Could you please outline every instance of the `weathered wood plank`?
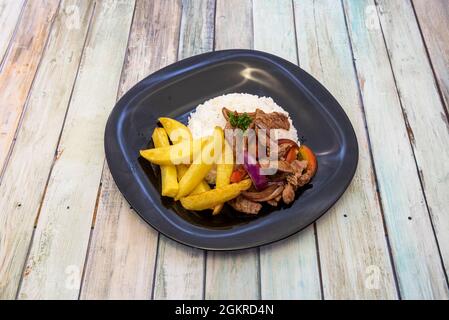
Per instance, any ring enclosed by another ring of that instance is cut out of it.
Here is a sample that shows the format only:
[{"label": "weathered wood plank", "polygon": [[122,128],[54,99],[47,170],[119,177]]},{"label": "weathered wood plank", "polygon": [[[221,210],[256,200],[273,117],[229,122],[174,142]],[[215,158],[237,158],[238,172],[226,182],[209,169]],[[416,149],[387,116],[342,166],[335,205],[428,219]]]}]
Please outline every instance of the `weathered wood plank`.
[{"label": "weathered wood plank", "polygon": [[10,42],[12,38],[18,22],[20,18],[20,16],[25,0],[0,0],[0,30],[3,30],[0,34],[0,62],[6,53]]},{"label": "weathered wood plank", "polygon": [[225,252],[207,251],[207,265],[205,291],[205,299],[260,299],[259,280],[259,274],[258,249],[250,249],[236,252]]},{"label": "weathered wood plank", "polygon": [[428,52],[430,56],[434,71],[444,99],[447,111],[449,112],[449,4],[447,0],[434,0],[430,2],[425,0],[412,0],[422,33],[425,40]]},{"label": "weathered wood plank", "polygon": [[253,49],[253,23],[252,0],[217,0],[216,18],[215,23],[215,50],[234,49],[240,48],[243,49]]},{"label": "weathered wood plank", "polygon": [[370,0],[344,0],[345,8],[361,92],[371,144],[388,233],[391,245],[402,298],[411,298],[416,299],[444,297],[446,292],[444,276],[427,209],[405,123],[393,75],[381,31],[374,1]]},{"label": "weathered wood plank", "polygon": [[[258,249],[252,249],[239,252],[214,252],[210,251],[207,253],[206,270],[205,299],[256,299],[260,298],[259,287],[259,280]],[[219,50],[235,48],[251,48],[253,40],[252,27],[252,6],[251,1],[219,0],[217,2],[215,38],[215,49]]]},{"label": "weathered wood plank", "polygon": [[340,2],[337,6],[335,1],[294,1],[300,65],[324,84],[335,96],[344,108],[354,127],[359,143],[359,163],[354,179],[346,192],[333,208],[317,222],[317,232],[323,283],[323,295],[325,299],[389,299],[397,297],[392,268],[384,232],[381,209],[377,198],[375,177],[370,157],[370,153],[364,120],[345,22],[344,14]]},{"label": "weathered wood plank", "polygon": [[78,76],[58,149],[58,155],[51,174],[36,229],[19,295],[20,299],[74,299],[78,297],[82,273],[90,234],[91,226],[104,159],[103,142],[103,133],[108,114],[115,103],[135,2],[124,1],[105,1],[97,2],[92,24],[82,59]]},{"label": "weathered wood plank", "polygon": [[209,51],[213,50],[215,21],[214,23],[215,9],[215,0],[182,0],[182,13],[180,33],[180,39],[178,55],[178,60]]},{"label": "weathered wood plank", "polygon": [[0,76],[0,99],[2,106],[0,109],[0,174],[7,158],[23,109],[37,69],[59,4],[59,0],[46,0],[44,1],[28,1],[24,9],[23,16],[18,26],[17,31],[5,60]]},{"label": "weathered wood plank", "polygon": [[[203,284],[204,272],[204,251],[187,247],[165,237],[166,236],[160,235],[156,272],[155,276],[154,299],[201,299],[203,296],[204,282]],[[182,12],[179,45],[178,58],[181,59],[213,49],[215,4],[215,0],[198,0],[196,1],[182,1]]]},{"label": "weathered wood plank", "polygon": [[[67,0],[62,3],[53,29],[50,35],[48,47],[43,57],[27,106],[27,111],[24,116],[11,157],[0,188],[0,299],[10,299],[15,297],[32,235],[34,224],[45,188],[46,183],[55,156],[55,152],[73,85],[75,80],[88,27],[89,21],[93,11],[93,3],[80,0]],[[67,28],[66,23],[72,18],[64,13],[65,9],[74,5],[78,7],[79,28]]]},{"label": "weathered wood plank", "polygon": [[[321,298],[320,281],[317,253],[315,242],[314,227],[312,225],[300,233],[278,243],[260,248],[261,277],[261,298],[266,299],[317,299]],[[265,1],[255,0],[254,5],[254,44],[255,49],[269,52],[280,56],[296,64],[298,63],[296,48],[295,30],[292,5],[291,1]]]},{"label": "weathered wood plank", "polygon": [[[449,202],[449,164],[447,160],[449,156],[449,125],[445,116],[443,107],[426,53],[410,1],[395,1],[378,1],[380,22],[382,27],[397,87],[416,160],[436,236],[438,240],[443,260],[447,271],[449,267],[449,217],[447,213]],[[448,297],[447,285],[442,272],[435,266],[428,269],[429,279],[429,286],[426,290],[426,297]],[[429,263],[435,259],[434,252],[424,251]],[[412,217],[415,224],[429,217]],[[431,233],[426,236],[431,238]]]},{"label": "weathered wood plank", "polygon": [[[150,299],[153,285],[153,277],[158,241],[158,233],[139,218],[123,197],[113,181],[110,171],[106,165],[103,171],[102,184],[98,206],[81,295],[81,299]],[[118,96],[123,95],[129,88],[148,74],[176,60],[178,47],[179,25],[181,14],[180,2],[176,0],[137,0],[132,28],[128,45],[128,52]]]}]

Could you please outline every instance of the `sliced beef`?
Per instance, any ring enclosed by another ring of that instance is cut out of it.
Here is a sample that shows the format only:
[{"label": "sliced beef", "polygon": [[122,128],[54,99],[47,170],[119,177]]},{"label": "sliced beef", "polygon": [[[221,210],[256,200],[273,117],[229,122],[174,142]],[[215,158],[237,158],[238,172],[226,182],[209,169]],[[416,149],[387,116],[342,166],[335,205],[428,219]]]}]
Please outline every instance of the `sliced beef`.
[{"label": "sliced beef", "polygon": [[256,202],[263,202],[271,200],[275,198],[281,194],[283,189],[283,185],[281,184],[279,185],[272,185],[268,187],[261,191],[255,192],[248,191],[242,192],[243,197],[244,197],[249,200]]},{"label": "sliced beef", "polygon": [[294,201],[295,196],[295,192],[298,188],[303,186],[309,182],[311,178],[311,173],[307,171],[307,161],[303,160],[302,161],[298,160],[295,160],[290,164],[294,171],[294,173],[287,175],[287,183],[283,191],[282,196],[283,201],[288,204]]},{"label": "sliced beef", "polygon": [[252,214],[258,214],[262,207],[263,206],[259,203],[251,201],[240,195],[236,198],[227,202],[232,207],[236,210],[243,213]]},{"label": "sliced beef", "polygon": [[278,145],[278,159],[283,160],[285,160],[286,157],[289,151],[290,151],[291,145],[286,143],[285,143]]},{"label": "sliced beef", "polygon": [[273,199],[267,201],[268,204],[275,207],[279,204],[279,202],[282,198],[282,193],[280,194],[276,197]]},{"label": "sliced beef", "polygon": [[254,120],[256,127],[267,130],[272,129],[279,129],[290,130],[290,124],[286,115],[281,113],[277,112],[266,113],[259,109],[256,109]]},{"label": "sliced beef", "polygon": [[293,173],[295,172],[294,169],[291,164],[286,161],[279,160],[278,162],[277,160],[277,167],[280,172],[289,173]]},{"label": "sliced beef", "polygon": [[292,169],[293,167],[294,173],[289,175],[287,178],[288,183],[292,184],[295,188],[301,187],[308,183],[310,181],[311,177],[311,173],[307,172],[307,161],[305,160],[299,161],[301,160],[294,160],[291,164]]},{"label": "sliced beef", "polygon": [[262,168],[266,169],[271,168],[277,168],[278,172],[285,173],[294,173],[294,169],[292,168],[291,164],[286,161],[280,160],[278,161],[261,162],[259,163],[261,167]]},{"label": "sliced beef", "polygon": [[289,204],[294,201],[295,197],[295,190],[296,190],[292,184],[288,183],[284,188],[282,194],[282,198],[284,202],[284,203]]}]

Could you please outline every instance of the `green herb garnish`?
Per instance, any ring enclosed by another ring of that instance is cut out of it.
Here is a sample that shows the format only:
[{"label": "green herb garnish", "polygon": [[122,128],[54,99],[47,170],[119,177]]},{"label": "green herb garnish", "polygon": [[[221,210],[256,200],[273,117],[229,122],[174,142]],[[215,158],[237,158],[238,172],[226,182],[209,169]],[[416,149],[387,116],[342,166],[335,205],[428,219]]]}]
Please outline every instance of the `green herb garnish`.
[{"label": "green herb garnish", "polygon": [[229,112],[228,114],[229,116],[229,120],[232,127],[242,129],[243,131],[247,130],[249,126],[252,122],[252,119],[246,112],[240,115],[236,113]]}]

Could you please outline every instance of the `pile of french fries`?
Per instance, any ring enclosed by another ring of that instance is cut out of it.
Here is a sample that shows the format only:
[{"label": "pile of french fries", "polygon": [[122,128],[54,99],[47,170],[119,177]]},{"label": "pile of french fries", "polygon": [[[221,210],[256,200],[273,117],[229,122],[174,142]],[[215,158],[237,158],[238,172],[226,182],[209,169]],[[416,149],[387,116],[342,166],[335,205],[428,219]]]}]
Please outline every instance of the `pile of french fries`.
[{"label": "pile of french fries", "polygon": [[[180,203],[185,209],[197,211],[211,209],[215,215],[220,213],[224,203],[236,197],[243,191],[249,189],[252,183],[250,179],[243,180],[237,183],[230,183],[230,178],[234,167],[232,150],[224,137],[223,129],[219,127],[215,128],[212,136],[204,137],[200,139],[193,139],[190,130],[183,124],[173,119],[167,118],[158,118],[162,127],[155,128],[152,137],[155,148],[140,151],[140,155],[152,163],[160,166],[162,182],[162,195],[173,198]],[[204,179],[214,164],[216,167],[216,184],[213,190]]]}]

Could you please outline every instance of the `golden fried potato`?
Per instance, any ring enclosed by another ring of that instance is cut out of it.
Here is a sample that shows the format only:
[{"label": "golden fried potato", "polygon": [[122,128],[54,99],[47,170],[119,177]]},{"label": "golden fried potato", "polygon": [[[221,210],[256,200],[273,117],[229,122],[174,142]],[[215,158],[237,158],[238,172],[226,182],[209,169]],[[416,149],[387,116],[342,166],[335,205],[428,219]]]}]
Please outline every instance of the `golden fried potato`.
[{"label": "golden fried potato", "polygon": [[[162,189],[161,194],[164,196],[175,197],[179,189],[179,186],[177,176],[177,171],[175,165],[163,165],[159,167],[161,171]],[[156,148],[160,148],[170,146],[170,145],[166,131],[162,128],[155,128],[152,137],[154,144]]]},{"label": "golden fried potato", "polygon": [[168,146],[154,148],[140,151],[140,155],[146,159],[154,164],[161,165],[175,165],[189,163],[192,161],[192,155],[199,152],[201,150],[201,146],[212,140],[212,137],[207,138],[199,139],[191,141],[187,140],[177,144]]},{"label": "golden fried potato", "polygon": [[180,199],[182,205],[185,209],[198,211],[208,209],[235,198],[242,192],[250,188],[252,183],[250,179],[247,179],[240,182],[227,185],[223,187],[218,188],[195,195],[191,195],[184,197]]},{"label": "golden fried potato", "polygon": [[[224,138],[223,152],[220,160],[217,164],[216,183],[216,189],[230,184],[230,180],[233,170],[234,166],[233,161],[233,154],[231,148]],[[224,204],[222,203],[214,207],[213,211],[213,215],[216,215],[220,213],[222,209]]]},{"label": "golden fried potato", "polygon": [[183,124],[176,120],[170,118],[162,117],[158,119],[161,124],[166,131],[171,140],[173,144],[176,144],[181,142],[185,140],[192,140],[192,136],[190,130]]},{"label": "golden fried potato", "polygon": [[221,156],[221,148],[224,138],[224,134],[222,128],[216,127],[213,134],[213,140],[203,146],[200,152],[193,157],[193,162],[179,182],[179,190],[175,199],[177,200],[190,194],[195,188],[198,185],[202,182],[214,163],[218,160],[216,159]]},{"label": "golden fried potato", "polygon": [[[196,186],[190,194],[191,195],[198,194],[210,190],[210,187],[208,183],[204,180],[203,180]],[[181,165],[176,166],[178,175],[178,179],[180,180],[188,170],[189,166],[183,164]]]}]

